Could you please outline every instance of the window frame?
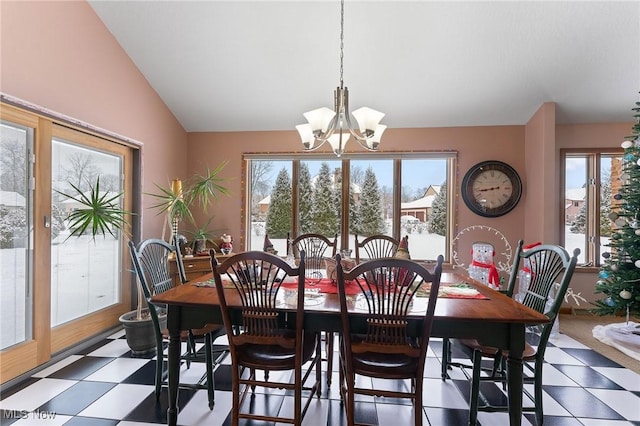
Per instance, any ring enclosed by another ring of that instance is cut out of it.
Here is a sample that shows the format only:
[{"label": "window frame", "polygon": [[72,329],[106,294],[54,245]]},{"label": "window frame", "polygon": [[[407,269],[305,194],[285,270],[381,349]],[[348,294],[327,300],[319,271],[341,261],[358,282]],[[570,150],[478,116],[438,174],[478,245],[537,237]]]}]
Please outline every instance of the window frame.
[{"label": "window frame", "polygon": [[[427,160],[432,159],[441,159],[447,161],[446,181],[447,185],[447,234],[445,238],[445,249],[443,254],[447,263],[451,261],[451,242],[455,236],[455,218],[456,214],[455,205],[456,191],[451,188],[456,188],[456,172],[458,165],[458,152],[450,150],[407,152],[398,151],[359,153],[345,153],[338,159],[341,163],[343,182],[350,180],[350,160],[374,160],[391,159],[393,163],[393,213],[392,236],[397,239],[401,238],[400,216],[401,218],[402,160],[413,159]],[[299,202],[296,182],[299,180],[300,161],[308,160],[323,161],[336,161],[336,156],[332,153],[319,153],[244,153],[242,157],[242,174],[246,182],[242,185],[243,197],[241,216],[243,228],[245,247],[250,247],[251,225],[251,161],[292,161],[292,212],[297,211]],[[349,246],[349,222],[342,220],[340,226],[340,239],[339,243],[341,248],[354,248]],[[342,201],[341,208],[344,216],[348,211],[348,186],[342,184]],[[296,234],[299,227],[299,220],[298,215],[292,214],[292,228]]]},{"label": "window frame", "polygon": [[[560,149],[560,155],[561,161],[560,186],[562,190],[560,194],[560,235],[560,244],[566,247],[566,241],[564,229],[566,222],[566,213],[565,209],[567,173],[566,163],[568,158],[575,157],[586,158],[586,172],[585,181],[587,185],[585,193],[586,215],[586,228],[584,257],[584,261],[576,266],[585,270],[589,268],[596,270],[601,266],[601,254],[606,247],[595,243],[601,239],[600,228],[601,184],[595,184],[602,181],[601,166],[603,157],[621,157],[624,153],[622,149],[608,148],[592,148],[588,149],[572,148]],[[613,184],[613,176],[609,177]]]}]

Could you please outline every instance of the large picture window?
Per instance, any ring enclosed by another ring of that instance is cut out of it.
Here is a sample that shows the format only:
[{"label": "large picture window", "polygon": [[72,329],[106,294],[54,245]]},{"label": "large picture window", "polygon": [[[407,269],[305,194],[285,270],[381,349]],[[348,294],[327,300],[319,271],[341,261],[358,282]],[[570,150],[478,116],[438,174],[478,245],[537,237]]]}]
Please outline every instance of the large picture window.
[{"label": "large picture window", "polygon": [[613,224],[610,218],[611,208],[617,202],[615,195],[621,183],[621,153],[608,150],[578,151],[566,150],[562,152],[563,161],[564,201],[561,205],[563,210],[563,221],[562,244],[567,247],[580,248],[581,252],[579,257],[578,264],[584,266],[598,267],[604,262],[603,253],[607,252]]},{"label": "large picture window", "polygon": [[364,237],[377,234],[388,235],[398,239],[408,234],[411,258],[419,260],[432,260],[442,253],[448,260],[448,249],[452,231],[452,194],[447,188],[455,169],[455,153],[407,153],[346,154],[341,158],[311,154],[290,156],[246,154],[247,169],[247,203],[245,211],[247,250],[263,250],[265,233],[279,254],[285,255],[287,234],[294,237],[303,233],[318,233],[331,238],[337,234],[340,248],[353,248],[355,235]]}]

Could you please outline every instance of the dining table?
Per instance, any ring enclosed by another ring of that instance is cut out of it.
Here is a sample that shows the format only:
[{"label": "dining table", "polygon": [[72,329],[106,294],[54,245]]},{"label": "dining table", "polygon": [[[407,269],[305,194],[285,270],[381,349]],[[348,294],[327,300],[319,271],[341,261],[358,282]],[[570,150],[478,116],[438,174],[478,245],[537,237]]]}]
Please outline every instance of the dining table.
[{"label": "dining table", "polygon": [[[500,348],[508,351],[507,368],[507,394],[509,410],[509,425],[521,426],[523,394],[523,363],[522,356],[525,346],[526,326],[549,322],[546,316],[525,306],[504,294],[470,278],[463,269],[444,270],[441,277],[441,290],[436,305],[431,336],[445,338],[475,338],[484,345]],[[175,287],[151,298],[151,303],[167,305],[167,326],[169,335],[168,356],[168,399],[167,424],[176,426],[179,412],[178,402],[181,341],[181,331],[202,327],[206,324],[222,324],[222,317],[218,302],[218,297],[211,273]],[[311,282],[304,288],[309,290],[309,304],[305,296],[304,330],[341,332],[340,306],[336,288],[324,282]],[[415,333],[419,332],[419,317],[425,313],[419,306],[426,306],[426,294],[417,295],[411,315],[416,317]],[[239,308],[240,302],[235,289],[226,287],[228,305]],[[348,295],[352,301],[353,317],[358,317],[357,290]],[[283,302],[277,309],[294,312],[296,307]],[[461,284],[468,289],[467,293],[456,291],[446,292],[447,288],[454,289]]]}]

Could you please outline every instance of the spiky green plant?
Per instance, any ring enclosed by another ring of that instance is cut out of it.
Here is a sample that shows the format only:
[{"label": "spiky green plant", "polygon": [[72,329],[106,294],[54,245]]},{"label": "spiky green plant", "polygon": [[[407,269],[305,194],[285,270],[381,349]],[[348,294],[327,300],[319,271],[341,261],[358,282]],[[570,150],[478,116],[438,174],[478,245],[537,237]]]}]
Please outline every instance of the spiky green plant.
[{"label": "spiky green plant", "polygon": [[67,239],[73,236],[78,237],[88,232],[94,241],[96,236],[100,235],[105,236],[107,232],[115,238],[117,238],[115,231],[119,230],[126,233],[126,229],[128,225],[127,216],[133,214],[127,211],[122,208],[119,200],[122,196],[123,192],[115,194],[105,191],[101,193],[100,188],[100,179],[98,175],[95,186],[91,186],[89,194],[83,193],[79,188],[69,181],[69,185],[78,193],[74,195],[55,190],[56,192],[78,203],[83,207],[75,209],[69,213],[68,217],[70,234]]}]

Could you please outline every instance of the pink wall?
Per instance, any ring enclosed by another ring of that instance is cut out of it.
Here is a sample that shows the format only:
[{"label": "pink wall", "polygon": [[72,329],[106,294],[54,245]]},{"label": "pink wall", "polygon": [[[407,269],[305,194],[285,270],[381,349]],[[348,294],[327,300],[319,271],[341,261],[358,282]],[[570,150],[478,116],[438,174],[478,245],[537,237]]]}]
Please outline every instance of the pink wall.
[{"label": "pink wall", "polygon": [[[190,171],[202,171],[207,165],[211,168],[225,160],[230,161],[222,175],[231,179],[227,184],[233,195],[229,199],[225,197],[209,212],[215,216],[213,228],[226,228],[234,237],[236,242],[241,244],[242,226],[240,214],[242,205],[242,154],[247,153],[257,153],[300,152],[301,143],[297,131],[272,132],[191,133],[188,137],[188,156],[187,161]],[[382,151],[458,151],[458,163],[457,178],[459,182],[469,168],[478,162],[491,159],[500,160],[512,165],[524,179],[524,126],[493,126],[486,127],[431,128],[411,129],[388,129],[385,133],[381,146]],[[458,197],[458,207],[456,212],[458,229],[473,225],[485,225],[500,229],[510,241],[516,241],[522,237],[521,233],[525,210],[522,202],[509,214],[499,218],[484,218],[471,213]],[[358,145],[351,142],[350,151]]]},{"label": "pink wall", "polygon": [[[145,192],[153,192],[153,182],[164,184],[173,177],[183,175],[186,169],[186,132],[86,2],[52,2],[2,1],[0,8],[0,45],[1,49],[0,92],[89,124],[143,143],[144,172],[143,179]],[[144,217],[143,237],[158,236],[162,225],[160,217],[148,211]],[[152,200],[144,199],[146,205]]]},{"label": "pink wall", "polygon": [[[174,177],[185,177],[208,166],[212,168],[224,160],[230,160],[222,175],[229,178],[228,185],[232,194],[214,204],[209,213],[215,215],[213,226],[226,229],[233,235],[241,235],[242,154],[246,152],[299,152],[300,144],[296,131],[265,132],[203,133],[187,134],[86,2],[1,2],[0,9],[0,92],[143,143],[143,192],[154,192],[154,183],[165,185]],[[555,125],[555,104],[546,103],[524,126],[506,126],[387,130],[382,142],[382,150],[452,150],[458,152],[458,183],[470,166],[491,158],[509,163],[518,171],[523,181],[524,193],[520,204],[508,215],[493,219],[479,217],[469,211],[458,195],[455,214],[457,230],[476,224],[497,228],[514,244],[520,238],[558,242],[558,208],[560,190],[558,179],[559,149],[571,147],[619,147],[623,137],[630,133],[631,123],[568,125]],[[162,218],[149,211],[144,214],[143,238],[161,235]],[[578,283],[584,296],[592,298],[595,272],[579,274]],[[144,196],[147,207],[153,200]]]}]

